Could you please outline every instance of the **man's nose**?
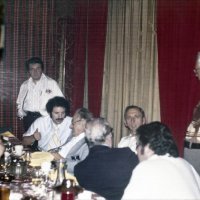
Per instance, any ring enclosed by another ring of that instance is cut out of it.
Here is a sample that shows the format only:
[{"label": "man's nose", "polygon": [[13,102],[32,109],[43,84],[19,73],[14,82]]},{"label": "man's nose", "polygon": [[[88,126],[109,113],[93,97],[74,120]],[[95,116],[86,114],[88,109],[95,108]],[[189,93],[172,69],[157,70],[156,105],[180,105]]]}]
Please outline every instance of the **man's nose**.
[{"label": "man's nose", "polygon": [[73,129],[73,124],[71,122],[70,127],[70,129]]},{"label": "man's nose", "polygon": [[61,113],[59,113],[58,116],[59,118],[63,118],[63,114]]},{"label": "man's nose", "polygon": [[131,118],[131,121],[134,122],[135,122],[135,117]]}]

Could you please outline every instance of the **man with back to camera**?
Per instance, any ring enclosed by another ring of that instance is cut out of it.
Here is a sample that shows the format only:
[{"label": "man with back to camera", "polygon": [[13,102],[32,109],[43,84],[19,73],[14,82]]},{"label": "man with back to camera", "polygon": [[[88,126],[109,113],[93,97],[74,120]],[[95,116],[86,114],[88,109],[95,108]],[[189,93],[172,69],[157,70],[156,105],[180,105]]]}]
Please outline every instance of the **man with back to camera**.
[{"label": "man with back to camera", "polygon": [[23,119],[24,129],[26,132],[30,126],[33,122],[36,119],[41,116],[47,116],[48,114],[46,110],[46,104],[48,100],[56,96],[64,96],[59,87],[56,81],[51,78],[47,76],[43,73],[44,69],[44,65],[42,60],[38,57],[33,57],[26,61],[26,69],[30,76],[30,78],[24,82],[22,84],[17,98],[17,102],[18,118]]},{"label": "man with back to camera", "polygon": [[125,188],[129,181],[131,175],[134,168],[138,163],[138,159],[135,153],[130,150],[130,148],[112,148],[112,142],[113,136],[112,129],[108,122],[103,118],[95,118],[87,122],[85,131],[86,137],[89,147],[89,153],[87,157],[82,161],[76,165],[74,169],[74,173],[80,185],[87,190],[92,191],[109,200],[120,200],[123,194]]},{"label": "man with back to camera", "polygon": [[131,106],[127,106],[124,112],[124,124],[127,129],[128,129],[129,135],[121,138],[121,139],[118,145],[119,148],[124,147],[130,147],[133,152],[137,153],[136,148],[136,137],[135,139],[136,129],[139,127],[143,124],[147,123],[146,122],[145,114],[143,109],[139,107],[134,105],[129,105]]},{"label": "man with back to camera", "polygon": [[122,200],[149,200],[147,199],[156,200],[173,200],[177,199],[181,200],[185,199],[192,200],[196,199],[200,200],[200,178],[195,169],[185,160],[179,157],[178,149],[174,140],[171,132],[167,126],[159,122],[153,122],[148,124],[140,126],[136,131],[137,147],[137,153],[140,162],[133,171],[130,181],[124,192]]},{"label": "man with back to camera", "polygon": [[26,145],[30,145],[36,141],[38,141],[38,144],[39,150],[45,151],[49,151],[52,149],[57,148],[63,145],[71,135],[71,131],[70,127],[71,121],[71,117],[68,116],[70,111],[69,104],[69,102],[63,97],[55,97],[51,99],[47,102],[46,109],[48,113],[48,115],[47,116],[43,116],[35,120],[30,127],[23,135],[23,144]]}]

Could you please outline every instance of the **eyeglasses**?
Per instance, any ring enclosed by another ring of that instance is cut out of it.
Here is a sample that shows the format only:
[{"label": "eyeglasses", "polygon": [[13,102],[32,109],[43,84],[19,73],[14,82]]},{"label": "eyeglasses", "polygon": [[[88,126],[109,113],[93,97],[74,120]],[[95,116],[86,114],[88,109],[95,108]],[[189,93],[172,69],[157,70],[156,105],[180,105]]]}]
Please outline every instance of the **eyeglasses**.
[{"label": "eyeglasses", "polygon": [[71,124],[74,125],[78,122],[82,121],[82,119],[78,119],[80,120],[74,121],[72,120]]}]

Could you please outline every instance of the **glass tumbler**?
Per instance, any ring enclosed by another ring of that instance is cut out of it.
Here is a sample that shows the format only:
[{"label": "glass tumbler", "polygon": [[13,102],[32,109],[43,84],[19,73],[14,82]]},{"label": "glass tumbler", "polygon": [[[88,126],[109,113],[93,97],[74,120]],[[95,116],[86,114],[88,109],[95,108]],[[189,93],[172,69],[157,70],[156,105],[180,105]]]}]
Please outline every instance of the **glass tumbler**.
[{"label": "glass tumbler", "polygon": [[4,183],[0,184],[0,199],[3,200],[9,200],[10,192],[10,188],[8,184],[2,184]]}]

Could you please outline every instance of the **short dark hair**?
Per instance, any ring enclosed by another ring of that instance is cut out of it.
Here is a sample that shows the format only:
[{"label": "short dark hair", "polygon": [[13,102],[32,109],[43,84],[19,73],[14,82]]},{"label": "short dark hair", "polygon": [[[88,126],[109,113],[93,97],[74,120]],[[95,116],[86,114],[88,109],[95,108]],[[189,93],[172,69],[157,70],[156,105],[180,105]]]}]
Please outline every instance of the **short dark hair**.
[{"label": "short dark hair", "polygon": [[144,110],[140,107],[135,105],[130,105],[126,107],[124,113],[124,119],[126,119],[127,112],[131,109],[135,109],[139,111],[142,115],[142,118],[145,118],[145,114]]},{"label": "short dark hair", "polygon": [[152,149],[156,155],[164,155],[167,153],[174,157],[178,157],[179,155],[177,146],[174,140],[171,132],[169,128],[164,124],[160,122],[151,122],[151,123],[143,125],[140,126],[136,131],[136,136],[138,141],[138,145],[142,146],[143,148],[148,144],[150,149]]},{"label": "short dark hair", "polygon": [[79,108],[78,111],[77,109],[75,113],[79,115],[81,119],[85,119],[87,121],[92,119],[93,118],[93,114],[87,109],[83,107],[84,108]]},{"label": "short dark hair", "polygon": [[49,100],[46,105],[46,109],[47,111],[50,115],[50,117],[54,107],[61,107],[65,108],[65,114],[68,115],[70,114],[70,106],[68,101],[63,97],[56,96],[56,97],[49,99]]},{"label": "short dark hair", "polygon": [[28,59],[25,64],[26,66],[26,70],[29,71],[29,65],[32,64],[40,64],[41,66],[42,72],[44,69],[44,64],[41,58],[39,57],[33,57],[29,59]]}]

